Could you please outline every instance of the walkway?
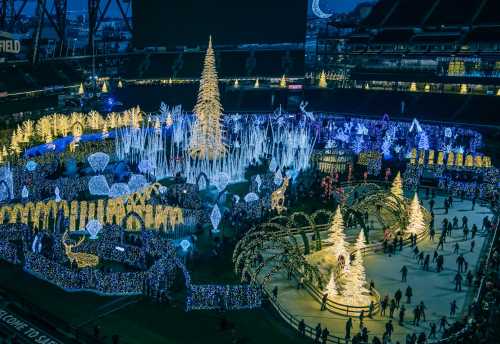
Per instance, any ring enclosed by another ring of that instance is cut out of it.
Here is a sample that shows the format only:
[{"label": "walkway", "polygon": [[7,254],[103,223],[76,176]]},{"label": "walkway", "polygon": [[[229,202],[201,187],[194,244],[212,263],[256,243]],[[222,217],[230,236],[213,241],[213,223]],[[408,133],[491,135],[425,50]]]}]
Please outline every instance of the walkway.
[{"label": "walkway", "polygon": [[[367,281],[373,280],[381,296],[388,295],[391,299],[398,288],[404,293],[409,284],[413,290],[412,304],[405,304],[406,312],[404,326],[397,325],[399,310],[395,311],[394,323],[393,343],[397,340],[404,344],[406,334],[425,332],[429,334],[429,323],[449,315],[450,303],[455,299],[458,305],[457,318],[467,308],[469,295],[464,273],[463,292],[455,292],[453,278],[457,272],[456,255],[452,253],[456,241],[460,246],[459,253],[463,253],[466,260],[469,264],[469,269],[475,270],[485,239],[480,230],[475,239],[475,250],[470,253],[470,233],[469,240],[463,240],[463,233],[461,229],[455,229],[444,245],[444,250],[438,252],[444,255],[444,271],[439,273],[435,272],[435,264],[431,264],[429,272],[423,270],[413,257],[412,249],[408,247],[394,256],[384,255],[380,253],[368,255],[364,259],[367,275]],[[320,306],[305,289],[296,289],[296,282],[287,280],[285,274],[276,275],[266,288],[270,290],[278,285],[278,300],[282,307],[299,319],[304,319],[307,325],[314,327],[319,323],[328,328],[331,334],[343,338],[345,334],[345,323],[348,318],[325,311],[320,311]],[[481,229],[483,218],[488,215],[491,220],[492,214],[488,208],[476,204],[475,211],[471,211],[472,202],[456,200],[448,215],[444,215],[443,203],[444,197],[436,197],[435,215],[436,239],[434,244],[428,237],[418,244],[419,248],[432,256],[437,243],[442,221],[446,217],[451,221],[455,215],[459,219],[459,226],[464,215],[468,217],[469,230],[475,223]],[[371,319],[365,318],[364,322],[369,331],[370,337],[376,335],[381,339],[386,323],[389,319],[389,309],[386,316],[382,317],[379,313]],[[414,307],[422,301],[426,307],[426,322],[421,322],[419,327],[412,325]],[[405,264],[409,270],[407,283],[402,283],[400,269]],[[358,319],[353,319],[353,328],[351,336],[358,332],[359,324]],[[424,200],[424,206],[428,207],[428,200]],[[402,302],[407,300],[403,297]],[[452,323],[453,319],[447,320]]]}]

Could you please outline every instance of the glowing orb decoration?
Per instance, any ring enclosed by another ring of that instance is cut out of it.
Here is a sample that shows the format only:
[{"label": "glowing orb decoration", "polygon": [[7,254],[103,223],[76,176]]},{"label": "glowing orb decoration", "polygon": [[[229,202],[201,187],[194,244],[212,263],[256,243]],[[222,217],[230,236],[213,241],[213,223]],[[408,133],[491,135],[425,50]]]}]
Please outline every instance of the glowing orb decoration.
[{"label": "glowing orb decoration", "polygon": [[99,195],[106,196],[110,193],[110,189],[108,183],[106,179],[103,175],[96,175],[98,176],[93,176],[89,181],[88,185],[89,191],[91,195]]},{"label": "glowing orb decoration", "polygon": [[113,183],[111,187],[109,193],[109,197],[116,198],[116,197],[120,197],[126,195],[130,193],[130,190],[127,184],[123,183]]},{"label": "glowing orb decoration", "polygon": [[87,159],[92,169],[97,173],[103,172],[109,162],[110,158],[108,154],[101,152],[96,152],[96,153],[89,155]]},{"label": "glowing orb decoration", "polygon": [[133,174],[130,178],[128,184],[128,186],[131,192],[135,192],[140,190],[147,186],[149,184],[145,176],[140,174]]},{"label": "glowing orb decoration", "polygon": [[245,195],[244,199],[247,203],[259,200],[259,196],[255,193],[251,192],[246,195]]},{"label": "glowing orb decoration", "polygon": [[185,239],[183,239],[180,243],[180,247],[181,247],[183,251],[187,251],[191,245],[190,241]]},{"label": "glowing orb decoration", "polygon": [[31,160],[27,162],[25,167],[27,171],[33,172],[34,171],[35,171],[38,165],[35,161]]},{"label": "glowing orb decoration", "polygon": [[210,216],[211,223],[213,227],[212,233],[218,233],[220,230],[218,228],[219,225],[222,217],[222,215],[217,204],[216,204],[213,209]]},{"label": "glowing orb decoration", "polygon": [[162,186],[159,187],[158,190],[160,193],[160,194],[164,194],[167,193],[168,189],[167,187],[162,185]]},{"label": "glowing orb decoration", "polygon": [[213,179],[213,183],[216,187],[219,192],[223,191],[226,188],[230,181],[230,178],[228,174],[224,172],[220,172],[216,174]]},{"label": "glowing orb decoration", "polygon": [[90,239],[93,240],[97,239],[98,232],[99,233],[102,229],[102,224],[97,220],[93,219],[89,221],[86,226],[86,230],[89,234],[90,235]]}]

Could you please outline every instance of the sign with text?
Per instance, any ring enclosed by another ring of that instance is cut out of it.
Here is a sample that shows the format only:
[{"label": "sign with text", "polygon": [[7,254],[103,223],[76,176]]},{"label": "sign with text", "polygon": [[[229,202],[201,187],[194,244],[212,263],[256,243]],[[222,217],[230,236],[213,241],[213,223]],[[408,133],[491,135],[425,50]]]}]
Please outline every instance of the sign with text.
[{"label": "sign with text", "polygon": [[25,337],[29,339],[34,343],[41,344],[62,344],[58,341],[56,339],[52,338],[23,320],[3,309],[0,309],[0,322],[1,322],[14,329]]}]

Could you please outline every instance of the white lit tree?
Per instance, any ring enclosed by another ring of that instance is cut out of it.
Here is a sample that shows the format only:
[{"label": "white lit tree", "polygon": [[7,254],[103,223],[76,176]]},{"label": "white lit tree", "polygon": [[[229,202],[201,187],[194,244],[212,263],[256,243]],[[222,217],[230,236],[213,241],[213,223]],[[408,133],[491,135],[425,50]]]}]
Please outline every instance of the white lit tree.
[{"label": "white lit tree", "polygon": [[324,292],[328,294],[329,297],[335,296],[339,294],[338,292],[337,285],[335,279],[335,273],[333,270],[330,275],[329,281]]},{"label": "white lit tree", "polygon": [[350,305],[367,305],[369,302],[368,290],[366,288],[366,277],[365,268],[363,264],[363,260],[362,249],[366,246],[364,232],[361,230],[359,234],[355,245],[356,249],[355,259],[351,262],[349,271],[345,274],[344,281],[344,290],[343,294],[344,302]]},{"label": "white lit tree", "polygon": [[195,123],[193,125],[191,134],[190,149],[191,155],[196,158],[213,160],[222,157],[226,152],[226,148],[223,142],[223,131],[221,119],[223,109],[220,101],[220,97],[218,85],[218,78],[215,63],[215,57],[212,45],[212,41],[210,36],[208,47],[205,56],[203,72],[201,76],[197,102],[193,111],[196,117]]},{"label": "white lit tree", "polygon": [[344,272],[348,267],[348,258],[349,256],[346,247],[345,235],[344,230],[345,228],[340,206],[338,206],[335,213],[330,229],[329,240],[333,244],[330,249],[333,254],[336,258],[338,262],[343,259],[344,263]]},{"label": "white lit tree", "polygon": [[403,194],[403,182],[399,170],[393,182],[390,190],[392,194],[401,200],[403,200],[404,195]]},{"label": "white lit tree", "polygon": [[417,193],[416,192],[410,204],[408,224],[406,231],[409,234],[414,234],[418,235],[424,231],[426,227],[425,221],[424,220],[424,216],[422,211]]}]

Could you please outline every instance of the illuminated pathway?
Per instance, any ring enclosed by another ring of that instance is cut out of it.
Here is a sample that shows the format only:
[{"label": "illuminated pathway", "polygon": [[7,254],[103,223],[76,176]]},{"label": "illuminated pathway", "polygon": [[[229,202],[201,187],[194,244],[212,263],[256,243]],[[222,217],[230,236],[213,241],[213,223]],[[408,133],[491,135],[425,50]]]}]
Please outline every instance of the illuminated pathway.
[{"label": "illuminated pathway", "polygon": [[[458,255],[453,253],[453,249],[456,242],[460,245],[459,253],[463,253],[468,265],[474,274],[485,239],[481,230],[483,217],[488,216],[492,220],[492,215],[489,209],[476,203],[475,211],[471,211],[472,202],[454,199],[453,207],[449,211],[448,215],[444,215],[443,203],[444,197],[437,196],[434,210],[436,234],[434,244],[428,237],[418,244],[419,249],[424,250],[424,254],[430,253],[431,258],[430,271],[425,272],[413,257],[413,253],[411,247],[405,247],[402,251],[391,257],[380,253],[370,254],[364,257],[364,261],[367,274],[367,281],[373,280],[378,291],[382,298],[387,294],[391,300],[398,287],[402,291],[403,295],[401,302],[406,307],[404,327],[398,325],[399,309],[395,310],[393,319],[394,329],[392,337],[393,343],[397,340],[404,344],[406,334],[415,332],[418,334],[424,330],[428,336],[430,327],[428,322],[437,322],[444,315],[449,318],[450,304],[455,299],[457,303],[457,318],[466,309],[470,302],[470,295],[464,273],[463,274],[462,292],[455,292],[453,280],[457,272],[456,259]],[[314,327],[319,323],[327,327],[331,334],[343,338],[345,334],[345,323],[348,318],[325,311],[320,311],[320,305],[305,289],[297,290],[296,280],[288,281],[284,273],[276,276],[267,287],[270,292],[274,286],[278,286],[278,300],[282,307],[299,319],[304,319],[307,325]],[[444,271],[439,273],[435,272],[436,265],[432,263],[433,252],[436,247],[441,228],[442,221],[446,217],[451,221],[455,215],[459,220],[459,229],[454,229],[451,238],[447,237],[444,249],[437,252],[444,255]],[[386,316],[382,317],[378,314],[371,319],[365,317],[364,325],[368,327],[370,339],[375,335],[382,339],[386,323],[389,319],[389,306],[386,312]],[[422,300],[426,307],[426,322],[421,322],[419,327],[413,325],[413,310]],[[474,252],[470,252],[470,230],[473,224],[477,225],[479,231],[475,239],[475,247]],[[469,240],[464,241],[461,226],[463,215],[468,216]],[[408,285],[412,287],[413,291],[412,304],[407,304],[404,294]],[[408,283],[402,283],[400,270],[404,264],[408,267]],[[353,328],[351,332],[351,337],[359,331],[359,322],[357,318],[353,318]],[[428,207],[428,200],[424,200],[424,206]],[[455,319],[447,319],[451,324]]]}]

